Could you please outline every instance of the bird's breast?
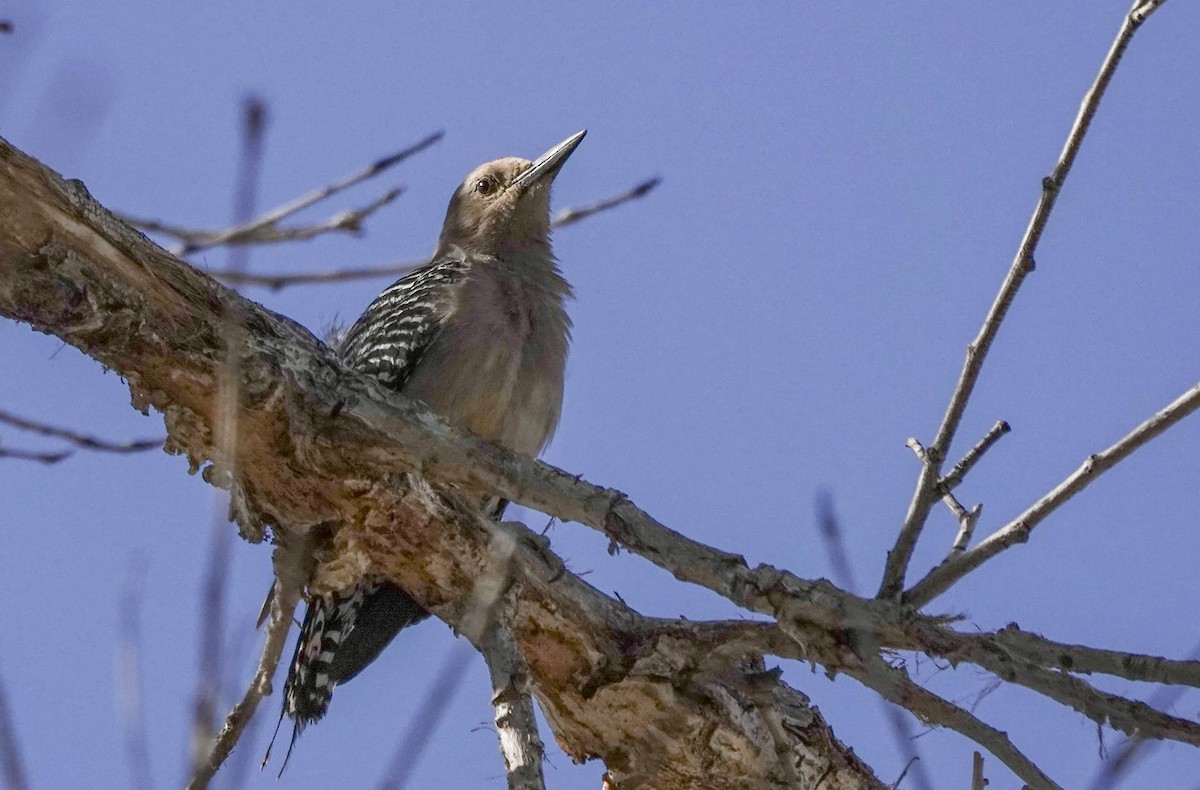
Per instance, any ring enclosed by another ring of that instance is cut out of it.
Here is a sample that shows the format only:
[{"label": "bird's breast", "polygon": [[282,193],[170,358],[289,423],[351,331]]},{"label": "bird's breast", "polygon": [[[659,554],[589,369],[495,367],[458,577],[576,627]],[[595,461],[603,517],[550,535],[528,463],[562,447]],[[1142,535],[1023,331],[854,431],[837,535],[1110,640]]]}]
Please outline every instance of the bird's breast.
[{"label": "bird's breast", "polygon": [[423,401],[454,424],[523,454],[537,455],[549,441],[557,425],[561,410],[564,372],[569,340],[569,324],[563,304],[566,293],[491,271],[485,276],[467,281],[457,296],[452,315],[404,388],[404,392]]}]

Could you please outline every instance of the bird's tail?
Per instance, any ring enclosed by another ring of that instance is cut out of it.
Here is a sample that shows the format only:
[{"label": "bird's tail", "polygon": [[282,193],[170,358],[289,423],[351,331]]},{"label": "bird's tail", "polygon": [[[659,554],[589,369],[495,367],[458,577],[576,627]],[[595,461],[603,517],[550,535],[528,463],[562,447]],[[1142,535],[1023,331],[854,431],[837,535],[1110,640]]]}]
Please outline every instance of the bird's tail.
[{"label": "bird's tail", "polygon": [[[316,598],[310,602],[298,639],[285,686],[280,721],[286,716],[295,722],[284,767],[300,732],[309,724],[320,720],[327,712],[335,686],[353,678],[367,665],[372,662],[401,629],[427,618],[429,613],[400,588],[386,584],[360,584],[347,594],[330,599]],[[269,748],[263,764],[269,759]]]}]

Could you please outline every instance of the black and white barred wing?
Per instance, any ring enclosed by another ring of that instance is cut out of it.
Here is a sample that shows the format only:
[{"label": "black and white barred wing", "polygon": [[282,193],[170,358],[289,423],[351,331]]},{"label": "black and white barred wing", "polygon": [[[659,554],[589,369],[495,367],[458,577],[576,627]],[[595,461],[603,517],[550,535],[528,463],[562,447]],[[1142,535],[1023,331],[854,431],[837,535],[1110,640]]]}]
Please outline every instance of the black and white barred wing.
[{"label": "black and white barred wing", "polygon": [[443,319],[452,306],[453,290],[467,275],[469,268],[466,257],[456,250],[451,255],[435,260],[404,277],[382,292],[337,343],[339,356],[350,367],[377,378],[388,387],[400,390],[420,360],[421,355],[437,335]]}]

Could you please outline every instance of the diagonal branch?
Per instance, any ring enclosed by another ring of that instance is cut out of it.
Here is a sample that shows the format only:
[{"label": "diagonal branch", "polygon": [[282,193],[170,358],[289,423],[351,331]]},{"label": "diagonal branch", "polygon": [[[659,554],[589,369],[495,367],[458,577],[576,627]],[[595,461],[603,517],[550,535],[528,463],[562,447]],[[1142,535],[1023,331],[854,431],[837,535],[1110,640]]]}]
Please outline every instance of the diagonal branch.
[{"label": "diagonal branch", "polygon": [[1031,632],[1021,630],[1012,624],[990,635],[989,641],[1004,651],[1032,664],[1066,672],[1088,674],[1104,674],[1133,681],[1186,686],[1200,688],[1200,660],[1175,660],[1144,654],[1102,649],[1056,642]]},{"label": "diagonal branch", "polygon": [[558,228],[565,227],[588,218],[594,215],[642,198],[659,185],[662,179],[656,176],[646,180],[621,193],[584,206],[570,207],[560,210],[552,219],[551,224],[552,228]]},{"label": "diagonal branch", "polygon": [[4,778],[6,787],[10,790],[26,790],[30,786],[28,782],[23,759],[17,743],[16,732],[8,706],[6,693],[2,683],[0,683],[0,772]]},{"label": "diagonal branch", "polygon": [[965,575],[1004,550],[1027,541],[1032,530],[1055,510],[1129,455],[1200,407],[1200,382],[1106,450],[1088,457],[1076,471],[1015,519],[968,551],[955,554],[934,569],[905,595],[905,602],[916,607],[922,607],[945,591]]},{"label": "diagonal branch", "polygon": [[1011,426],[1005,421],[1001,420],[996,423],[963,457],[939,482],[939,486],[945,491],[950,492],[959,485],[965,477],[991,448],[1006,434],[1011,431]]},{"label": "diagonal branch", "polygon": [[944,726],[959,732],[986,748],[1027,784],[1040,790],[1059,787],[1010,741],[1007,734],[988,725],[966,710],[923,688],[912,680],[903,670],[891,667],[878,657],[863,660],[865,665],[861,670],[845,670],[862,683],[893,703],[907,710],[930,726]]},{"label": "diagonal branch", "polygon": [[947,455],[989,350],[1025,277],[1034,270],[1034,255],[1057,199],[1093,120],[1105,91],[1110,83],[1125,51],[1139,27],[1165,0],[1139,0],[1125,17],[1092,85],[1086,93],[1055,167],[1042,182],[1042,193],[1010,268],[977,336],[969,345],[963,367],[933,443],[928,448],[930,463],[924,466],[895,545],[888,555],[878,597],[896,599],[901,595],[911,556],[931,510],[939,495],[937,482],[942,464]]},{"label": "diagonal branch", "polygon": [[281,542],[274,555],[276,581],[270,600],[270,613],[266,629],[266,637],[254,676],[242,699],[230,711],[222,729],[212,743],[205,757],[199,761],[187,786],[189,790],[198,790],[207,786],[234,748],[263,698],[272,693],[272,683],[290,628],[294,611],[300,600],[302,590],[311,569],[311,546],[304,542],[297,543]]}]

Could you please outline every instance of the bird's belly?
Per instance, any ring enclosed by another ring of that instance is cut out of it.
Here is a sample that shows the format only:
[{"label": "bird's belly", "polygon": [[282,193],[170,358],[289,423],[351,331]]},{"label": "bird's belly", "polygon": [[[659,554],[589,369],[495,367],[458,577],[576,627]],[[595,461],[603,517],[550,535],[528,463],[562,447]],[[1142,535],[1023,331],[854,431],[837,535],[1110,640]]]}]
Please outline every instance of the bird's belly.
[{"label": "bird's belly", "polygon": [[[536,348],[528,343],[511,344],[494,337],[469,341],[465,338],[451,339],[439,348],[429,349],[431,354],[446,355],[448,364],[421,365],[403,389],[407,394],[421,400],[453,424],[522,454],[537,455],[549,440],[557,424],[561,408],[563,381],[562,365],[546,364],[537,357]],[[440,372],[436,377],[421,375],[421,369]]]}]

